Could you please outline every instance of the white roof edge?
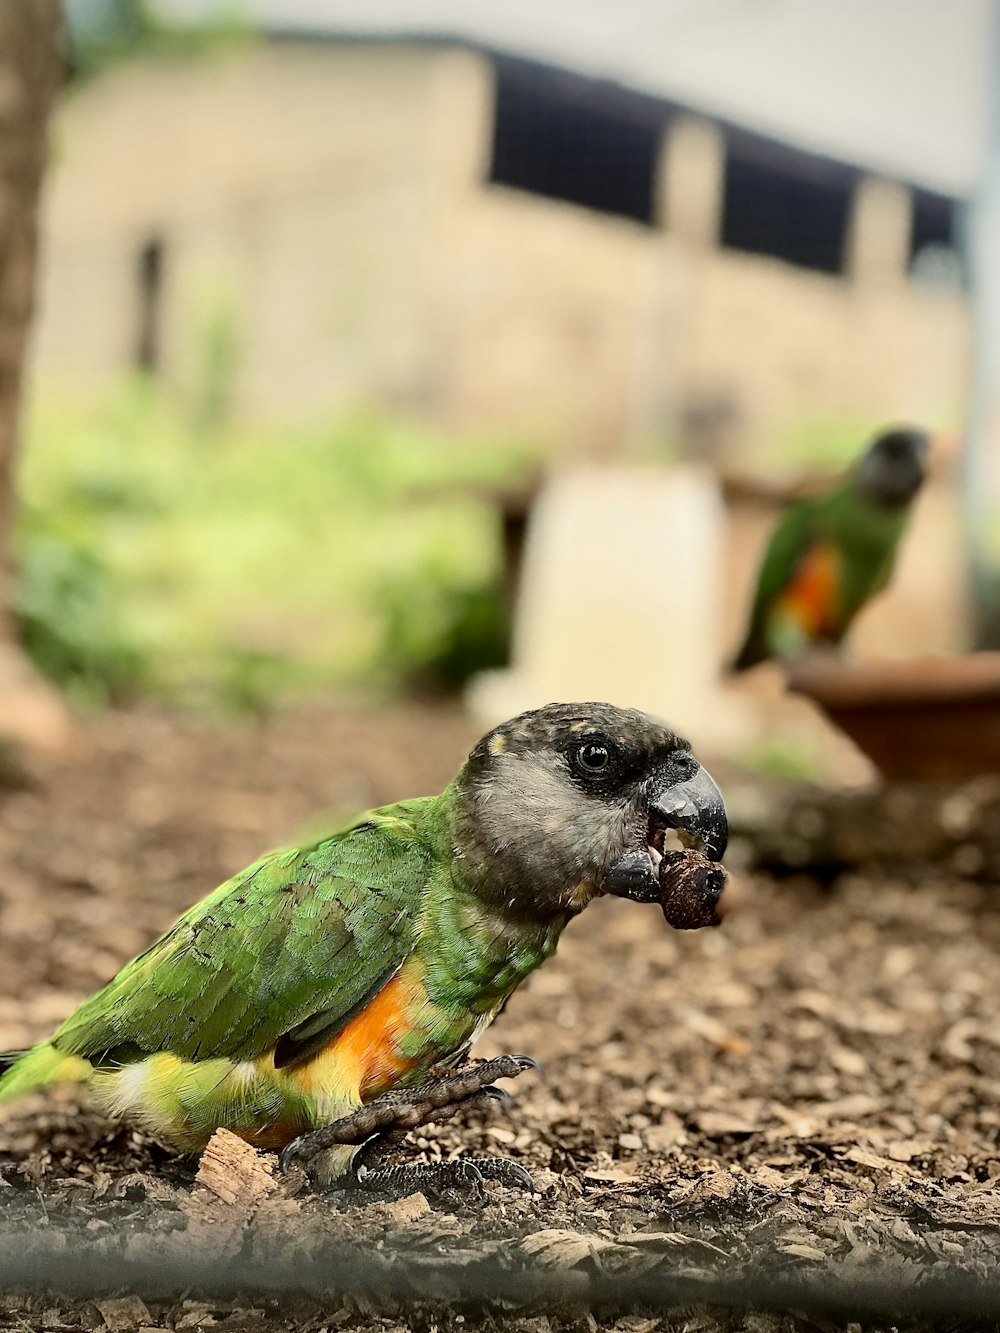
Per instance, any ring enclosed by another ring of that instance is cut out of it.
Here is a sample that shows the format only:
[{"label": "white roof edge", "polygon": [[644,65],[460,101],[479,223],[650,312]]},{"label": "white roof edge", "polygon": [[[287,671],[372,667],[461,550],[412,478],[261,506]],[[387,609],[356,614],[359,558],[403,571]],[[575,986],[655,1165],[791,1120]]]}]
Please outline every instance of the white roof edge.
[{"label": "white roof edge", "polygon": [[[992,0],[783,0],[618,0],[613,7],[590,0],[473,0],[241,0],[246,18],[274,36],[335,40],[416,40],[450,42],[543,63],[589,78],[604,80],[807,152],[959,199],[972,193],[981,172],[986,143]],[[231,0],[156,0],[162,13],[197,20],[232,10]]]}]

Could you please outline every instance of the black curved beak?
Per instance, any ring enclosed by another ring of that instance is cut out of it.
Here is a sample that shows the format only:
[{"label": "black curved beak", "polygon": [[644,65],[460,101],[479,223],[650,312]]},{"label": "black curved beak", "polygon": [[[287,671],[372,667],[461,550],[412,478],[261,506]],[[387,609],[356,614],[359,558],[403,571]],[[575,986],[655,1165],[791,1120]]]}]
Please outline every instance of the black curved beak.
[{"label": "black curved beak", "polygon": [[639,902],[660,901],[658,867],[666,830],[674,829],[685,835],[690,843],[712,861],[720,861],[728,844],[728,820],[721,792],[706,770],[691,757],[686,755],[687,774],[680,781],[671,765],[651,779],[648,800],[649,821],[645,845],[628,850],[606,876],[602,887],[605,892]]},{"label": "black curved beak", "polygon": [[721,792],[707,771],[699,765],[697,772],[689,780],[668,787],[650,802],[650,818],[654,828],[675,829],[689,835],[711,861],[720,861],[725,852],[728,841],[728,819]]}]

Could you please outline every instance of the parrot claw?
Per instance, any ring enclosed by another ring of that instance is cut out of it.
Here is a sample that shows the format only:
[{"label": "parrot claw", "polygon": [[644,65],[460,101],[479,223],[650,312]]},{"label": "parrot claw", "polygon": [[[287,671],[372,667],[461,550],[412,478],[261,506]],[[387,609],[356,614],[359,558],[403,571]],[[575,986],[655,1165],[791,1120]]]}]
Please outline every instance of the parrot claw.
[{"label": "parrot claw", "polygon": [[541,1063],[529,1056],[524,1054],[514,1054],[507,1058],[517,1063],[520,1067],[520,1072],[531,1070],[539,1070],[542,1068]]},{"label": "parrot claw", "polygon": [[280,1173],[287,1174],[301,1156],[307,1162],[309,1154],[302,1151],[302,1139],[307,1136],[300,1136],[280,1150],[277,1159],[277,1168]]},{"label": "parrot claw", "polygon": [[460,1158],[449,1161],[432,1163],[408,1163],[372,1170],[362,1167],[337,1183],[340,1189],[359,1189],[368,1192],[409,1192],[438,1193],[448,1190],[481,1190],[486,1180],[494,1180],[512,1188],[534,1189],[532,1178],[522,1166],[506,1158]]},{"label": "parrot claw", "polygon": [[495,1079],[516,1077],[527,1070],[537,1067],[536,1062],[527,1056],[502,1056],[480,1062],[415,1088],[388,1092],[331,1123],[301,1135],[283,1148],[278,1157],[278,1169],[285,1173],[293,1163],[306,1164],[320,1153],[335,1146],[360,1146],[379,1140],[397,1142],[409,1131],[429,1123],[447,1120],[463,1109],[490,1100],[506,1101],[506,1093],[492,1085]]},{"label": "parrot claw", "polygon": [[510,1187],[522,1188],[534,1192],[533,1180],[529,1172],[519,1164],[509,1159],[503,1158],[477,1159],[477,1166],[484,1178],[497,1180]]}]

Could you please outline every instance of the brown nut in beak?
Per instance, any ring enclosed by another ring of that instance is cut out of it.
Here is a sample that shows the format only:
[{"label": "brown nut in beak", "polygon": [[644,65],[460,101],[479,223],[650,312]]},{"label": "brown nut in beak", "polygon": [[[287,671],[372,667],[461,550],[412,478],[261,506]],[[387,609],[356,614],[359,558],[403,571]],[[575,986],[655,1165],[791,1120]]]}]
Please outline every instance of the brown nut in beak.
[{"label": "brown nut in beak", "polygon": [[726,884],[727,873],[723,867],[696,850],[664,852],[658,870],[661,906],[667,923],[677,929],[696,929],[720,924],[717,906]]}]

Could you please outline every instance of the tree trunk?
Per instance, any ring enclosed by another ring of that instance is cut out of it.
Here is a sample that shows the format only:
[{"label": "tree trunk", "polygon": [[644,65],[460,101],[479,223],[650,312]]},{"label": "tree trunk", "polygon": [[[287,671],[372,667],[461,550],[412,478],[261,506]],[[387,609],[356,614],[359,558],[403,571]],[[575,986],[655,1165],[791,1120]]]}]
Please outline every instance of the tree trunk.
[{"label": "tree trunk", "polygon": [[67,735],[66,713],[56,694],[35,675],[20,650],[11,610],[13,582],[12,529],[15,502],[14,481],[26,347],[34,303],[40,189],[47,157],[48,121],[64,70],[61,0],[0,0],[0,735],[43,745],[59,744]]}]

